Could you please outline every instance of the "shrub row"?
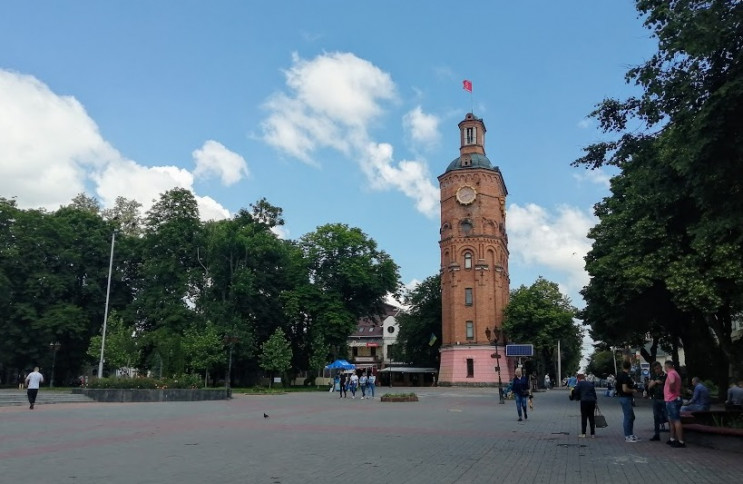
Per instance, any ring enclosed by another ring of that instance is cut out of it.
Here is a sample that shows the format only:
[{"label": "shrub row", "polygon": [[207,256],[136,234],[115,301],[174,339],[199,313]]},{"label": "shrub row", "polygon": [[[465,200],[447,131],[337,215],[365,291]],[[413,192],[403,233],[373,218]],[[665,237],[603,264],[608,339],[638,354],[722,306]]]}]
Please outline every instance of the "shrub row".
[{"label": "shrub row", "polygon": [[163,389],[167,388],[178,389],[184,389],[201,388],[203,385],[203,378],[198,375],[187,374],[171,378],[167,378],[159,379],[142,377],[132,378],[94,378],[88,383],[88,388],[97,389]]}]

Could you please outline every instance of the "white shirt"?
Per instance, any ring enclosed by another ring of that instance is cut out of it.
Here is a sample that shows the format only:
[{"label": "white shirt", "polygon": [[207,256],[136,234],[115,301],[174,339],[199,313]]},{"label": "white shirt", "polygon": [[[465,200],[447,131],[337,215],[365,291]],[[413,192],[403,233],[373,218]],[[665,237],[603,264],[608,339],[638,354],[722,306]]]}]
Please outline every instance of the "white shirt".
[{"label": "white shirt", "polygon": [[27,376],[26,380],[28,389],[39,389],[40,383],[44,381],[42,374],[36,371],[34,371]]},{"label": "white shirt", "polygon": [[359,379],[359,377],[355,374],[354,373],[351,377],[351,382],[356,383],[358,383]]}]

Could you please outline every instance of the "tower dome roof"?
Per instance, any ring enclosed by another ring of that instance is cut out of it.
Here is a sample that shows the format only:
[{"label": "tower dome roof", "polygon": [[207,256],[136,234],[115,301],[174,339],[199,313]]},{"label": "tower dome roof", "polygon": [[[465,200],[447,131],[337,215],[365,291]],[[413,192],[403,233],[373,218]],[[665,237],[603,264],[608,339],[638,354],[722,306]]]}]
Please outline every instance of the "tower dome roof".
[{"label": "tower dome roof", "polygon": [[[481,168],[486,169],[496,170],[488,158],[484,154],[472,153],[455,158],[449,165],[446,170],[445,173],[456,170],[465,169]],[[464,163],[463,162],[462,157],[469,161]]]}]

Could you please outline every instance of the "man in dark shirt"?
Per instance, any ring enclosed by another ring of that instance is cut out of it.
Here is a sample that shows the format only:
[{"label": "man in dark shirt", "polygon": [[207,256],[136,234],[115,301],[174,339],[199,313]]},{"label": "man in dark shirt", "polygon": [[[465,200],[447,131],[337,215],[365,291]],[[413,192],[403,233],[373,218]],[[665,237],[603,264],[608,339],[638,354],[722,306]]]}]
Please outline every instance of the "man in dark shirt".
[{"label": "man in dark shirt", "polygon": [[616,382],[616,390],[623,413],[623,426],[625,442],[630,443],[638,442],[639,438],[633,434],[633,428],[635,416],[632,404],[634,393],[634,388],[635,384],[629,374],[632,364],[628,361],[624,361],[622,365],[622,371],[618,376]]},{"label": "man in dark shirt", "polygon": [[663,391],[666,377],[660,362],[654,361],[651,366],[652,376],[647,385],[648,393],[652,400],[654,423],[654,434],[650,441],[660,441],[660,427],[667,421],[665,408],[666,408]]}]

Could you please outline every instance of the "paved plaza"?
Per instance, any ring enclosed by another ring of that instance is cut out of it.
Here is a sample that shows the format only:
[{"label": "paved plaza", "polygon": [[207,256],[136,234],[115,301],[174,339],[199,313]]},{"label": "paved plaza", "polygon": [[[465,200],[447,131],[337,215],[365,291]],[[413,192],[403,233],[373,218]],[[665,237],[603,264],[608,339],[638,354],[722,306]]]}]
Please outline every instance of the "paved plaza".
[{"label": "paved plaza", "polygon": [[[0,483],[258,483],[262,484],[321,483],[579,483],[730,483],[743,481],[743,455],[692,446],[676,450],[660,442],[625,443],[621,432],[621,411],[615,398],[599,397],[610,427],[597,430],[597,439],[579,439],[579,408],[562,390],[536,393],[535,406],[526,422],[518,422],[513,400],[500,405],[493,388],[415,388],[419,403],[381,403],[377,397],[388,389],[378,389],[376,400],[338,399],[336,393],[294,393],[270,396],[237,395],[229,401],[154,403],[76,403],[40,405],[32,411],[26,406],[0,407]],[[638,402],[635,433],[646,439],[652,435],[652,414],[647,402]]]}]

